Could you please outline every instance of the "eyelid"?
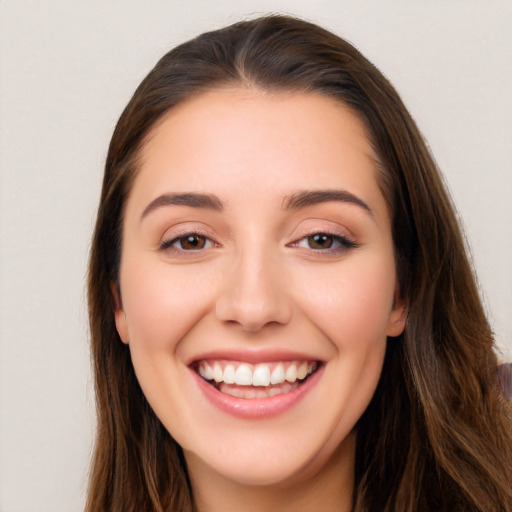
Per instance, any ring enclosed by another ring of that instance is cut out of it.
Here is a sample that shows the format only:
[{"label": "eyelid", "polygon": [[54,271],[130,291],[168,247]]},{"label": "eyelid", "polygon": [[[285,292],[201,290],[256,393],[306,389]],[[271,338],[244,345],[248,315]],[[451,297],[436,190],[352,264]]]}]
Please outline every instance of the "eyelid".
[{"label": "eyelid", "polygon": [[[220,245],[207,230],[194,228],[189,228],[175,232],[171,232],[167,237],[165,233],[159,244],[159,249],[163,251],[171,251],[180,255],[191,255],[196,254]],[[203,248],[187,250],[178,248],[172,246],[178,241],[192,235],[204,238],[211,243],[211,246]]]},{"label": "eyelid", "polygon": [[[306,216],[298,219],[291,233],[291,237],[307,236],[317,233],[326,233],[347,238],[354,239],[355,235],[350,228],[346,225],[347,219],[343,216],[337,216],[333,218],[329,215],[323,216],[324,215],[314,216],[314,214],[311,216]],[[349,224],[353,224],[355,222],[349,222]]]},{"label": "eyelid", "polygon": [[307,248],[306,249],[312,250],[316,252],[327,252],[329,251],[334,252],[338,250],[344,250],[352,248],[357,247],[356,242],[351,238],[347,236],[325,230],[317,230],[307,234],[306,234],[291,244],[292,246],[301,247],[299,244],[303,241],[307,239],[316,235],[325,235],[331,238],[341,244],[342,248],[331,248],[331,247],[323,249]]},{"label": "eyelid", "polygon": [[[306,256],[310,255],[315,258],[319,257],[323,258],[328,257],[340,257],[352,249],[359,247],[356,236],[345,225],[330,219],[321,217],[319,218],[308,218],[301,221],[295,228],[290,236],[291,242],[287,244],[288,247],[297,249]],[[313,247],[309,244],[313,241],[307,239],[316,235],[325,235],[333,239],[332,245],[326,247]]]}]

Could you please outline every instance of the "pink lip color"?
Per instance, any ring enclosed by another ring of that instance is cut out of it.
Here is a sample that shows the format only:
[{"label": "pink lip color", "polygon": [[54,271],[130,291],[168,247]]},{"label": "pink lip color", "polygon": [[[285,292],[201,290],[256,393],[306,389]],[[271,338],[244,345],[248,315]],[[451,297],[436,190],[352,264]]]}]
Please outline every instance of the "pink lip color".
[{"label": "pink lip color", "polygon": [[227,413],[240,418],[249,419],[262,419],[274,417],[286,411],[298,403],[318,382],[325,367],[321,366],[318,370],[313,373],[306,381],[295,389],[287,393],[265,398],[246,399],[235,397],[222,393],[202,378],[192,368],[191,371],[200,390],[204,395],[214,406]]},{"label": "pink lip color", "polygon": [[292,361],[314,361],[319,359],[315,356],[297,352],[293,352],[288,350],[257,350],[252,352],[247,350],[236,352],[238,351],[229,350],[225,351],[213,351],[196,356],[185,363],[189,365],[201,360],[228,360],[245,362],[255,364],[267,362]]}]

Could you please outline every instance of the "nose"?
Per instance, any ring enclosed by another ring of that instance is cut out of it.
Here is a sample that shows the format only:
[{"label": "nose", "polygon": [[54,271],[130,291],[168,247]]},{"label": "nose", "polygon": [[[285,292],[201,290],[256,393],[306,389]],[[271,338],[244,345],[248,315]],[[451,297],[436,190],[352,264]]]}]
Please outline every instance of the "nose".
[{"label": "nose", "polygon": [[257,332],[267,325],[284,325],[290,321],[292,314],[292,306],[287,294],[287,289],[285,276],[274,259],[250,251],[249,254],[241,255],[222,279],[223,284],[216,303],[215,310],[217,318],[221,321],[241,326],[244,331],[251,332]]}]

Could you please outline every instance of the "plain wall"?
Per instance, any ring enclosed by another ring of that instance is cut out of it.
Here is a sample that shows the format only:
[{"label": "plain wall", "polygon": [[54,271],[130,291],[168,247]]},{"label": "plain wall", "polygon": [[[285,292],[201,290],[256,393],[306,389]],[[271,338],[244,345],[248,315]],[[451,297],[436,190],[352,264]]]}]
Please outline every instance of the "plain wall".
[{"label": "plain wall", "polygon": [[512,58],[512,2],[508,0],[411,0],[407,1],[321,0],[257,1],[241,0],[134,1],[103,0],[0,0],[0,512],[75,512],[83,508],[94,427],[94,396],[90,374],[84,287],[87,255],[108,142],[117,118],[140,80],[167,49],[205,30],[216,28],[257,13],[288,11],[324,25],[351,41],[390,78],[416,119],[446,177],[467,232],[484,297],[504,356],[512,355]]}]

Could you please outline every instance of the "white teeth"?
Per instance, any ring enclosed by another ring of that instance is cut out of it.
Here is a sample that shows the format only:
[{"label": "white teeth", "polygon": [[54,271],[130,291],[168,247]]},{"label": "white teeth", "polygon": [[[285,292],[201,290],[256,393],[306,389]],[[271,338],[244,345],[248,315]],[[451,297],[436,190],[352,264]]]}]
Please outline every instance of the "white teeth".
[{"label": "white teeth", "polygon": [[285,394],[295,389],[299,386],[298,382],[292,384],[287,382],[278,387],[258,387],[260,388],[243,386],[225,386],[221,384],[220,390],[224,393],[235,397],[247,399],[264,398],[276,396],[281,394]]},{"label": "white teeth", "polygon": [[281,362],[274,369],[271,374],[270,379],[270,384],[280,384],[284,383],[286,379],[285,374],[284,368]]},{"label": "white teeth", "polygon": [[244,398],[250,399],[257,398],[257,391],[252,388],[246,388],[242,393],[241,397]]},{"label": "white teeth", "polygon": [[297,370],[295,364],[291,364],[286,371],[286,380],[291,383],[295,382],[295,381],[297,378]]},{"label": "white teeth", "polygon": [[213,371],[210,365],[204,364],[205,365],[201,365],[200,368],[203,368],[204,376],[205,379],[208,380],[212,380],[213,378]]},{"label": "white teeth", "polygon": [[[270,385],[277,386],[287,383],[292,384],[299,380],[303,380],[309,375],[315,371],[318,363],[305,361],[301,362],[292,362],[262,363],[255,366],[248,363],[231,363],[215,361],[213,364],[203,361],[198,365],[197,371],[204,379],[218,383],[233,384],[240,386],[268,387]],[[272,371],[269,369],[273,367]]]},{"label": "white teeth", "polygon": [[279,388],[270,388],[268,392],[268,396],[271,397],[276,396],[283,393],[283,392],[284,391]]},{"label": "white teeth", "polygon": [[296,377],[297,375],[297,379],[301,380],[305,378],[307,376],[308,370],[308,363],[306,362],[304,362],[298,367]]},{"label": "white teeth", "polygon": [[213,379],[217,382],[222,382],[223,378],[223,372],[221,367],[219,363],[215,363],[213,369]]},{"label": "white teeth", "polygon": [[268,386],[270,382],[270,371],[268,367],[264,365],[260,365],[256,367],[253,373],[252,380],[252,386]]},{"label": "white teeth", "polygon": [[230,364],[225,367],[223,375],[223,381],[228,384],[232,384],[235,383],[236,379],[235,369],[233,365]]},{"label": "white teeth", "polygon": [[264,388],[260,387],[255,390],[255,398],[266,398],[268,397],[268,393],[267,392]]},{"label": "white teeth", "polygon": [[252,372],[250,367],[246,364],[241,364],[238,368],[235,373],[235,383],[238,385],[245,385],[249,386],[252,385]]}]

